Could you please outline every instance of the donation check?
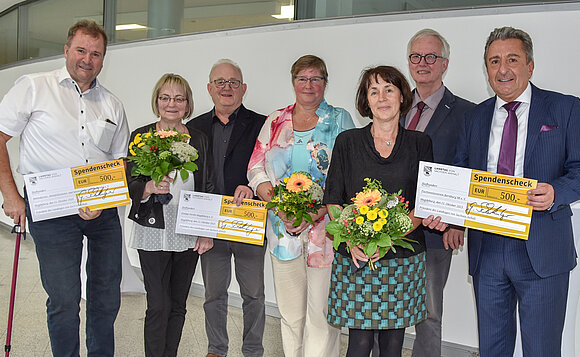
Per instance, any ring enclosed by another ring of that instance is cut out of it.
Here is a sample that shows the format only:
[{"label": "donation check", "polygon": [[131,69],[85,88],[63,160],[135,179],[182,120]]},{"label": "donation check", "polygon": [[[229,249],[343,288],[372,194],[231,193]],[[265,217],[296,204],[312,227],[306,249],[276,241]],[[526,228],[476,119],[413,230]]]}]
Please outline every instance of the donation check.
[{"label": "donation check", "polygon": [[194,235],[260,245],[263,245],[267,212],[265,207],[267,202],[245,199],[240,206],[236,206],[231,196],[227,196],[182,190],[180,195],[176,227],[175,232],[177,233]]},{"label": "donation check", "polygon": [[493,233],[526,240],[528,239],[532,211],[532,207],[526,204],[527,200],[527,191],[536,187],[537,180],[522,178],[452,166],[420,161],[415,209],[415,216],[424,218],[430,215],[441,216],[443,222],[477,229]]},{"label": "donation check", "polygon": [[78,209],[82,207],[89,207],[92,211],[126,205],[130,203],[123,160],[114,160],[108,162],[24,175],[25,186],[33,220],[35,222],[69,215],[78,214]]}]

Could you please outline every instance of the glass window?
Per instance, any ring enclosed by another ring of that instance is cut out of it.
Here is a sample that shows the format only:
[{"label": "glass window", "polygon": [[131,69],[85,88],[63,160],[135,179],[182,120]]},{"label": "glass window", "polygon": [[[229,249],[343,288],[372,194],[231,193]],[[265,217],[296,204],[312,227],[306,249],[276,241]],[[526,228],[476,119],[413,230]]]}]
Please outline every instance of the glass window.
[{"label": "glass window", "polygon": [[17,10],[14,10],[0,17],[0,65],[1,65],[17,61],[18,58],[17,53],[18,48],[17,47]]},{"label": "glass window", "polygon": [[20,21],[24,21],[21,28],[25,30],[20,39],[19,46],[21,48],[20,59],[43,57],[64,53],[63,47],[66,41],[68,29],[74,23],[82,19],[91,19],[102,25],[103,23],[103,1],[81,0],[45,0],[30,3],[21,7],[21,14]]},{"label": "glass window", "polygon": [[117,0],[116,25],[116,42],[122,42],[188,33],[192,33],[266,24],[292,21],[294,17],[294,0],[255,0],[250,2],[245,0]]},{"label": "glass window", "polygon": [[327,17],[359,15],[394,12],[421,10],[430,10],[450,8],[470,7],[479,6],[493,6],[520,3],[549,2],[557,2],[562,0],[532,1],[534,0],[440,0],[436,1],[432,0],[391,0],[387,1],[383,0],[297,0],[299,8],[297,15],[298,19],[321,18]]}]

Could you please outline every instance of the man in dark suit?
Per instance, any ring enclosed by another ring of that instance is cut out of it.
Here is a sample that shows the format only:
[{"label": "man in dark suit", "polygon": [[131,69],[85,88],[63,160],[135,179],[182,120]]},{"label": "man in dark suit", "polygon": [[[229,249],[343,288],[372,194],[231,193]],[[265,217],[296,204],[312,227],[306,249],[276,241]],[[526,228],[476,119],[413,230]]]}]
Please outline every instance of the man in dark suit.
[{"label": "man in dark suit", "polygon": [[[459,133],[457,129],[465,112],[475,106],[473,103],[456,96],[443,85],[442,78],[448,66],[450,50],[448,42],[436,30],[424,29],[417,32],[409,41],[407,54],[410,73],[416,84],[413,94],[413,105],[406,117],[401,117],[401,125],[408,129],[422,131],[432,138],[434,159],[436,163],[450,164],[454,157]],[[443,308],[443,292],[449,273],[453,249],[443,247],[442,235],[457,234],[463,239],[463,231],[449,230],[443,233],[433,230],[425,230],[425,239],[427,247],[426,260],[427,319],[416,325],[416,335],[412,356],[417,357],[441,355],[441,331]]]},{"label": "man in dark suit", "polygon": [[[266,117],[244,108],[242,101],[246,88],[240,67],[229,59],[222,59],[215,63],[210,72],[207,88],[215,107],[209,112],[192,119],[185,125],[203,131],[210,139],[216,182],[215,193],[234,196],[234,201],[239,205],[243,199],[250,199],[254,197],[253,192],[247,185],[247,166],[260,130]],[[227,319],[228,289],[231,279],[231,256],[235,258],[235,271],[243,302],[244,322],[242,352],[244,356],[262,356],[264,352],[262,341],[265,322],[264,265],[265,244],[261,246],[215,239],[211,254],[205,253],[201,260],[206,299],[204,304],[206,331],[208,339],[208,357],[226,356],[228,351]]]},{"label": "man in dark suit", "polygon": [[[475,169],[514,175],[538,180],[537,188],[528,191],[528,203],[534,208],[528,240],[521,240],[470,229],[468,237],[469,271],[473,278],[478,318],[480,356],[513,356],[516,332],[516,305],[518,305],[524,356],[560,356],[562,335],[566,309],[569,273],[577,263],[572,230],[570,203],[580,199],[580,100],[575,97],[539,89],[529,82],[534,68],[532,41],[528,34],[518,29],[503,27],[494,30],[487,40],[484,57],[489,82],[496,95],[480,104],[465,114],[454,164]],[[448,242],[455,247],[458,241]]]}]

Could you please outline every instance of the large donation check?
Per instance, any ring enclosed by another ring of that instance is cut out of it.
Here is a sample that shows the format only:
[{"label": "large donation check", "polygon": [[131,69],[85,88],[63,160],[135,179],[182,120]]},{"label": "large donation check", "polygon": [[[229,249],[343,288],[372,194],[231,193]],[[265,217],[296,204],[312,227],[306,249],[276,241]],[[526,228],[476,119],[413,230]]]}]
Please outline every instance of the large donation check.
[{"label": "large donation check", "polygon": [[114,160],[108,162],[24,175],[24,181],[33,221],[35,222],[69,215],[78,214],[78,208],[89,207],[92,211],[126,205],[130,203],[123,160]]},{"label": "large donation check", "polygon": [[245,199],[240,206],[236,206],[231,196],[227,196],[182,190],[180,195],[177,220],[175,232],[177,233],[194,235],[260,245],[263,245],[265,230],[267,211],[265,207],[267,202]]},{"label": "large donation check", "polygon": [[533,208],[527,204],[527,191],[536,187],[538,181],[534,180],[458,167],[421,161],[419,168],[415,209],[415,216],[424,218],[430,215],[441,216],[443,222],[481,230],[511,237],[527,240]]}]

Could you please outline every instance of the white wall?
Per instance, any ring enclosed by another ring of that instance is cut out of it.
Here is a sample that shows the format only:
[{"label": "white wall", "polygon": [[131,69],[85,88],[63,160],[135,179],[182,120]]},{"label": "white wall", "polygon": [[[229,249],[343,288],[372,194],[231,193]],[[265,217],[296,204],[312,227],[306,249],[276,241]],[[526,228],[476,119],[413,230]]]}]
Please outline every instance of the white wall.
[{"label": "white wall", "polygon": [[[508,25],[526,30],[534,40],[536,72],[531,80],[540,87],[580,96],[580,71],[576,70],[580,59],[580,46],[576,38],[579,32],[580,4],[573,4],[518,6],[472,10],[429,12],[303,22],[185,36],[169,39],[110,46],[107,54],[105,66],[99,78],[102,83],[120,97],[124,104],[132,129],[155,120],[150,108],[150,95],[156,80],[165,72],[179,73],[189,80],[194,92],[196,116],[213,107],[206,89],[208,72],[214,61],[223,57],[230,57],[241,65],[248,88],[245,100],[246,107],[266,114],[294,102],[289,72],[291,64],[301,55],[311,53],[322,57],[327,63],[330,75],[326,98],[329,103],[346,108],[360,125],[368,122],[357,114],[354,108],[354,97],[358,78],[363,68],[379,64],[395,65],[407,74],[406,45],[409,38],[421,28],[431,27],[443,34],[451,45],[450,65],[443,82],[456,94],[475,102],[483,101],[492,93],[487,83],[482,59],[484,42],[493,28]],[[454,258],[445,297],[445,309],[443,339],[447,342],[477,347],[476,320],[472,288],[467,272],[466,251],[460,251]],[[0,96],[8,90],[16,78],[23,74],[54,69],[64,64],[62,58],[44,61],[0,70]],[[269,259],[267,259],[267,301],[275,302]],[[13,153],[16,149],[16,140],[9,147]],[[580,340],[578,331],[575,338]]]}]

